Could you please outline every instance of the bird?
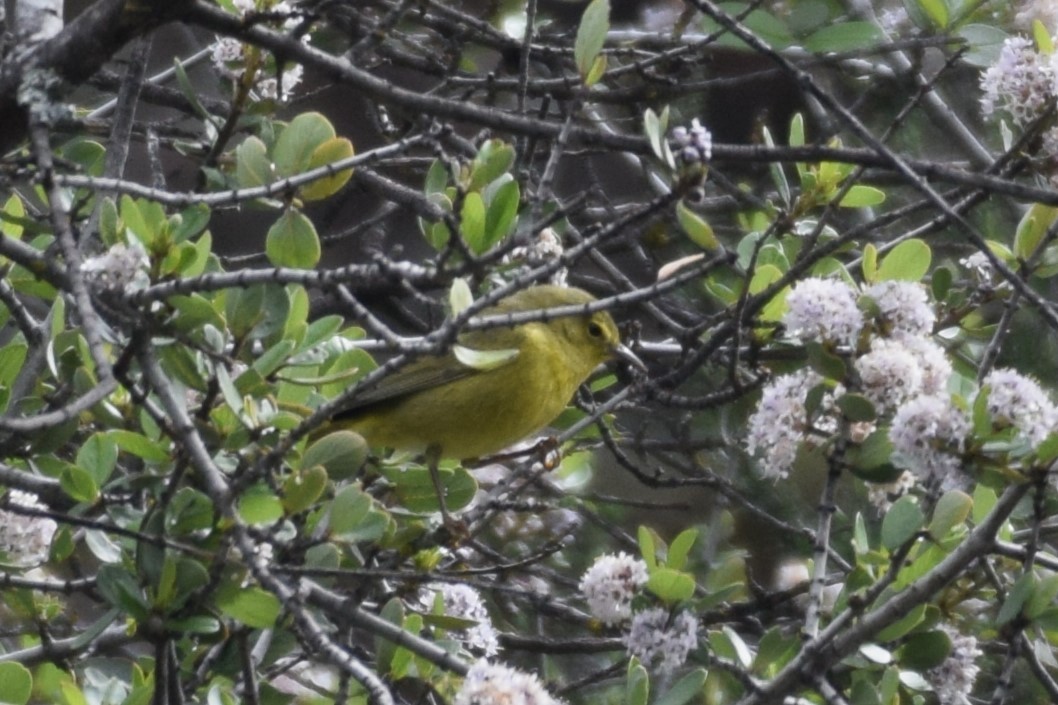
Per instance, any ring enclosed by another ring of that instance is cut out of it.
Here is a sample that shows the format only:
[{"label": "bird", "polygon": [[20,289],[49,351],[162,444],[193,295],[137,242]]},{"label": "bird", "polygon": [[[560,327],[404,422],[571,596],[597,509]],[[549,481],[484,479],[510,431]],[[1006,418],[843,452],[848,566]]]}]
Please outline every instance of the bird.
[{"label": "bird", "polygon": [[[545,428],[563,411],[579,388],[602,363],[619,358],[641,370],[646,367],[621,341],[615,321],[607,311],[582,312],[572,315],[541,316],[541,320],[466,331],[458,337],[457,344],[446,352],[417,359],[351,399],[332,419],[332,425],[359,433],[370,445],[425,454],[441,500],[441,512],[448,520],[435,465],[442,458],[466,460],[490,456]],[[553,285],[536,285],[515,292],[480,313],[484,318],[570,306],[587,306],[597,299],[583,289]]]}]

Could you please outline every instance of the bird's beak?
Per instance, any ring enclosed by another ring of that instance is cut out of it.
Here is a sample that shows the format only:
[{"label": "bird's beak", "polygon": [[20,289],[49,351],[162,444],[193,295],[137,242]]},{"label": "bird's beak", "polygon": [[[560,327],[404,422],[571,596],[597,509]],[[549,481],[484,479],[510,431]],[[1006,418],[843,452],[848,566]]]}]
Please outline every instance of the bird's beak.
[{"label": "bird's beak", "polygon": [[613,346],[612,351],[615,357],[627,363],[634,368],[642,372],[647,372],[647,367],[628,347],[619,343]]}]

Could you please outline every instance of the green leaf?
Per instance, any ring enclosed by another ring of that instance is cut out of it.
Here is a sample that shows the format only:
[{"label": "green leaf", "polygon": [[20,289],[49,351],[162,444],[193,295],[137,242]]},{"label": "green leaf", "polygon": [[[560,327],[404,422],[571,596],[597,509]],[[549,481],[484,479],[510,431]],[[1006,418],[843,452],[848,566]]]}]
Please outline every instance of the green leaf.
[{"label": "green leaf", "polygon": [[929,528],[930,535],[938,541],[944,539],[954,527],[962,525],[969,516],[973,506],[973,500],[969,495],[959,490],[951,490],[942,496],[937,502]]},{"label": "green leaf", "polygon": [[124,611],[138,619],[146,618],[149,607],[143,596],[141,587],[127,568],[114,564],[106,564],[99,569],[97,579],[97,588],[104,599],[113,606]]},{"label": "green leaf", "polygon": [[1051,56],[1055,51],[1054,43],[1050,32],[1040,19],[1037,18],[1032,21],[1032,32],[1037,49],[1039,53],[1045,56]]},{"label": "green leaf", "polygon": [[471,192],[465,196],[460,214],[460,231],[464,240],[475,254],[481,254],[488,249],[485,239],[486,225],[486,212],[483,198],[479,192]]},{"label": "green leaf", "polygon": [[287,177],[306,171],[310,166],[317,149],[326,142],[336,137],[334,127],[326,117],[317,112],[308,112],[296,116],[281,132],[274,147],[272,158],[277,174],[281,177]]},{"label": "green leaf", "polygon": [[273,166],[267,154],[267,147],[258,137],[250,136],[241,143],[235,150],[236,162],[236,181],[240,188],[250,188],[262,186],[271,183],[274,179]]},{"label": "green leaf", "polygon": [[1036,251],[1050,227],[1058,216],[1058,208],[1037,204],[1032,205],[1020,220],[1016,230],[1014,241],[1014,254],[1020,261],[1028,261]]},{"label": "green leaf", "polygon": [[321,247],[319,238],[313,223],[301,212],[293,208],[288,208],[270,228],[266,238],[266,254],[270,262],[275,266],[305,269],[312,269],[320,261]]},{"label": "green leaf", "polygon": [[[345,138],[333,137],[318,146],[310,156],[306,169],[307,171],[353,157],[355,152],[352,142]],[[299,192],[300,197],[306,201],[322,200],[338,192],[351,178],[353,170],[348,168],[300,187]]]},{"label": "green leaf", "polygon": [[229,585],[218,591],[217,596],[217,605],[223,614],[251,628],[266,629],[273,627],[282,607],[277,597],[271,593],[257,587],[241,587]]},{"label": "green leaf", "polygon": [[847,393],[838,398],[835,403],[841,411],[844,417],[851,422],[867,422],[875,420],[876,416],[876,411],[872,402],[863,395],[851,393]]},{"label": "green leaf", "polygon": [[513,179],[502,184],[493,195],[488,205],[485,226],[485,250],[504,240],[513,230],[517,222],[520,199],[520,188],[517,181]]},{"label": "green leaf", "polygon": [[120,450],[136,456],[148,462],[164,462],[170,459],[169,451],[162,445],[139,433],[121,429],[115,429],[107,432],[107,436],[113,441]]},{"label": "green leaf", "polygon": [[964,40],[968,49],[962,56],[962,60],[975,68],[985,69],[997,62],[1002,45],[1009,35],[998,26],[983,24],[967,24],[957,30],[956,35]]},{"label": "green leaf", "polygon": [[696,586],[693,577],[687,573],[667,567],[658,567],[650,572],[646,588],[664,602],[672,604],[690,599],[693,595]]},{"label": "green leaf", "polygon": [[18,662],[0,662],[0,703],[7,705],[25,705],[31,696],[33,685],[33,679],[29,670]]},{"label": "green leaf", "polygon": [[876,247],[869,242],[864,248],[861,267],[863,273],[864,281],[869,284],[873,284],[877,281],[878,267],[878,252]]},{"label": "green leaf", "polygon": [[881,261],[878,271],[878,280],[883,281],[891,280],[920,281],[924,279],[929,269],[931,261],[931,250],[925,242],[917,239],[911,239],[900,243],[891,250]]},{"label": "green leaf", "polygon": [[915,0],[918,6],[925,15],[929,17],[933,24],[938,29],[943,29],[947,28],[949,20],[949,15],[948,8],[944,0]]},{"label": "green leaf", "polygon": [[458,277],[453,280],[449,293],[449,306],[453,317],[458,316],[473,304],[473,295],[466,280],[462,277]]},{"label": "green leaf", "polygon": [[489,139],[482,145],[470,166],[470,177],[466,191],[471,192],[480,192],[510,170],[514,163],[516,156],[513,146],[499,139]]},{"label": "green leaf", "polygon": [[[26,216],[26,211],[24,203],[17,193],[12,193],[9,197],[0,211],[0,235],[16,239],[20,238],[25,230],[22,223]],[[103,201],[104,206],[108,206],[116,221],[116,210],[112,199],[108,198]],[[105,243],[109,245],[115,244],[115,241]]]},{"label": "green leaf", "polygon": [[902,617],[897,621],[891,624],[877,634],[876,639],[880,642],[887,642],[899,639],[911,631],[923,621],[927,610],[927,604],[918,604],[913,607]]},{"label": "green leaf", "polygon": [[60,477],[60,485],[64,492],[76,501],[90,504],[95,502],[99,495],[99,489],[90,472],[78,466],[68,466],[62,473]]},{"label": "green leaf", "polygon": [[636,657],[631,657],[627,668],[624,701],[625,705],[647,705],[649,697],[650,683],[649,674]]},{"label": "green leaf", "polygon": [[853,185],[842,198],[839,204],[840,207],[851,208],[864,208],[879,205],[886,200],[886,196],[885,192],[878,188],[862,185]]},{"label": "green leaf", "polygon": [[327,472],[322,465],[313,465],[306,470],[291,474],[284,483],[282,501],[285,512],[289,515],[297,514],[311,507],[322,495],[326,487],[328,477]]},{"label": "green leaf", "polygon": [[681,678],[664,694],[653,705],[684,705],[693,701],[700,702],[703,696],[703,690],[708,674],[704,668],[697,668]]},{"label": "green leaf", "polygon": [[951,651],[952,644],[950,638],[945,632],[939,630],[913,634],[909,636],[904,644],[895,652],[898,662],[904,667],[915,671],[922,672],[940,665],[947,657]]},{"label": "green leaf", "polygon": [[578,71],[582,79],[587,79],[595,66],[596,60],[603,47],[609,28],[610,4],[609,0],[592,0],[588,5],[583,14],[578,28],[574,46],[574,60]]},{"label": "green leaf", "polygon": [[996,618],[996,625],[1001,626],[1008,623],[1020,614],[1025,605],[1033,595],[1035,588],[1035,576],[1029,572],[1021,575],[1009,590]]},{"label": "green leaf", "polygon": [[676,570],[682,570],[685,566],[689,552],[695,541],[698,535],[698,529],[691,528],[683,531],[673,540],[669,547],[665,563],[666,567]]},{"label": "green leaf", "polygon": [[884,483],[894,481],[902,474],[901,470],[892,465],[891,458],[893,451],[893,447],[888,434],[888,429],[883,427],[872,432],[861,444],[850,444],[846,456],[852,472],[858,477],[871,482]]},{"label": "green leaf", "polygon": [[[411,467],[407,468],[386,468],[382,472],[392,484],[399,503],[409,511],[417,513],[432,513],[440,510],[435,486],[428,469],[423,467]],[[473,498],[477,490],[477,484],[472,475],[460,466],[455,468],[438,468],[439,477],[445,496],[446,506],[449,511],[456,511],[466,506]]]},{"label": "green leaf", "polygon": [[322,466],[329,476],[337,480],[347,479],[360,470],[367,458],[369,451],[367,443],[360,435],[348,430],[340,430],[328,434],[315,441],[307,448],[300,464],[301,470],[308,470],[315,466]]},{"label": "green leaf", "polygon": [[693,242],[707,251],[713,252],[720,249],[721,245],[709,223],[687,206],[682,198],[676,205],[677,219],[682,229]]},{"label": "green leaf", "polygon": [[377,540],[385,533],[388,523],[388,516],[376,505],[375,501],[355,483],[342,489],[336,496],[331,505],[329,513],[329,525],[332,535],[346,542],[352,543]]},{"label": "green leaf", "polygon": [[840,22],[824,27],[810,35],[803,44],[807,50],[816,53],[822,53],[841,52],[853,50],[861,51],[868,47],[884,42],[885,38],[882,32],[873,22]]},{"label": "green leaf", "polygon": [[906,496],[898,499],[888,511],[882,522],[881,535],[883,545],[891,551],[896,550],[921,530],[924,520],[924,514],[913,497]]},{"label": "green leaf", "polygon": [[657,568],[657,563],[656,544],[654,532],[646,526],[639,525],[637,533],[641,555],[648,567],[648,570],[652,571]]},{"label": "green leaf", "polygon": [[283,517],[283,504],[267,484],[260,483],[247,488],[238,499],[237,510],[242,520],[252,525],[264,525],[271,524]]},{"label": "green leaf", "polygon": [[588,87],[595,85],[602,77],[605,73],[608,62],[606,54],[599,54],[593,62],[590,69],[584,79],[584,84]]}]

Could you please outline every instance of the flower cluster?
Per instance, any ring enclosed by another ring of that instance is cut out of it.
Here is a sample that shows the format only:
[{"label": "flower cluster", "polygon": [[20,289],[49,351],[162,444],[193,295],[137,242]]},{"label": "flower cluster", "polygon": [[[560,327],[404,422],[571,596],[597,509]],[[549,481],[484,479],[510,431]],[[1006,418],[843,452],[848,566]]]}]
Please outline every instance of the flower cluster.
[{"label": "flower cluster", "polygon": [[[58,527],[55,521],[47,518],[23,515],[14,511],[0,510],[0,552],[6,554],[6,563],[26,567],[39,565],[47,560],[52,539]],[[8,505],[14,505],[31,509],[48,509],[39,500],[37,495],[10,488],[4,496]]]},{"label": "flower cluster", "polygon": [[[983,94],[981,100],[983,115],[990,117],[1000,112],[1007,114],[1016,127],[1025,127],[1043,115],[1058,95],[1058,55],[1039,53],[1034,47],[1031,40],[1021,37],[1012,37],[1005,40],[996,63],[985,70],[981,77],[980,83]],[[1052,184],[1058,179],[1058,127],[1052,127],[1044,133],[1040,152],[1041,160],[1047,167]],[[1052,7],[1047,21],[1054,23],[1054,12]]]},{"label": "flower cluster", "polygon": [[494,656],[499,650],[498,637],[481,595],[474,588],[461,584],[436,583],[425,586],[419,596],[420,604],[427,610],[432,610],[439,594],[445,615],[474,622],[476,625],[451,633],[469,649],[479,651],[488,656]]},{"label": "flower cluster", "polygon": [[[861,301],[855,288],[839,279],[809,278],[796,285],[787,296],[788,309],[783,320],[789,334],[800,341],[815,340],[834,346],[851,358],[855,389],[871,402],[879,416],[893,419],[890,436],[914,472],[871,496],[880,503],[893,492],[904,492],[917,479],[922,480],[957,469],[968,423],[961,411],[946,421],[932,417],[951,406],[943,397],[953,369],[944,350],[930,338],[937,318],[923,286],[909,281],[882,281],[864,289]],[[787,476],[802,444],[836,432],[840,425],[835,401],[844,393],[846,380],[828,382],[811,370],[776,377],[764,388],[762,398],[749,421],[746,442],[748,452],[761,455],[763,472],[774,479]],[[850,439],[858,443],[875,429],[875,423],[860,423],[849,429]],[[812,418],[807,403],[811,390],[823,388],[823,394]]]},{"label": "flower cluster", "polygon": [[536,676],[501,664],[491,664],[484,660],[480,660],[471,667],[453,701],[453,705],[560,705],[561,701],[551,696]]},{"label": "flower cluster", "polygon": [[690,612],[681,612],[670,620],[668,611],[661,608],[649,608],[632,614],[632,601],[636,593],[648,582],[647,564],[622,552],[616,555],[610,554],[599,556],[582,578],[579,586],[588,603],[592,615],[607,625],[621,624],[631,619],[631,624],[625,635],[625,642],[629,656],[636,656],[648,668],[654,667],[661,673],[670,673],[682,666],[691,650],[697,647],[698,620]]},{"label": "flower cluster", "polygon": [[976,662],[983,652],[979,648],[975,637],[961,634],[945,624],[943,628],[951,640],[951,650],[947,658],[938,666],[926,672],[926,676],[936,694],[939,705],[970,705],[969,696],[973,689],[980,669]]},{"label": "flower cluster", "polygon": [[675,127],[672,132],[672,137],[677,147],[676,156],[678,161],[685,165],[692,165],[708,163],[712,156],[712,136],[710,131],[699,123],[698,119],[694,118],[689,129],[682,126]]},{"label": "flower cluster", "polygon": [[150,262],[146,252],[140,242],[133,239],[130,245],[119,243],[114,245],[102,254],[87,258],[81,263],[81,270],[90,284],[98,288],[129,293],[146,289],[150,284],[149,270]]},{"label": "flower cluster", "polygon": [[660,674],[672,673],[686,661],[688,654],[698,646],[698,620],[690,612],[682,611],[672,618],[667,610],[660,608],[652,608],[637,613],[633,619],[630,630],[626,637],[626,644],[629,654],[636,657],[646,666],[655,666]]},{"label": "flower cluster", "polygon": [[1058,409],[1036,381],[1009,369],[995,369],[983,381],[983,385],[988,389],[987,408],[993,424],[997,428],[1015,428],[1019,436],[1035,447],[1053,431],[1058,423]]},{"label": "flower cluster", "polygon": [[632,600],[638,590],[646,584],[648,577],[646,562],[622,552],[616,555],[606,554],[598,557],[581,579],[579,587],[588,603],[591,614],[606,625],[613,625],[621,623],[632,617]]},{"label": "flower cluster", "polygon": [[[806,402],[809,391],[823,382],[823,377],[806,369],[791,374],[778,377],[764,387],[762,398],[750,419],[746,443],[747,450],[752,454],[760,453],[763,457],[763,470],[766,476],[777,479],[786,477],[793,465],[800,443],[809,437],[808,431],[814,426],[809,418]],[[827,430],[834,430],[832,419],[822,417],[816,420],[825,425]],[[825,402],[827,406],[832,404],[834,392],[827,392]]]},{"label": "flower cluster", "polygon": [[845,346],[854,346],[864,323],[864,317],[857,305],[856,292],[844,282],[836,279],[808,278],[795,285],[786,298],[788,309],[782,320],[790,335],[803,341],[814,340]]},{"label": "flower cluster", "polygon": [[1055,68],[1052,57],[1038,53],[1030,40],[1022,37],[1012,37],[1005,40],[996,63],[988,68],[983,74],[980,82],[983,93],[981,101],[984,114],[989,117],[1000,111],[1006,112],[1017,126],[1024,127],[1040,116],[1055,97]]},{"label": "flower cluster", "polygon": [[[299,64],[253,67],[254,75],[253,97],[259,100],[285,100],[303,79],[303,67]],[[249,57],[257,55],[258,50],[249,48],[238,40],[230,37],[219,37],[211,47],[211,60],[220,75],[237,82],[242,80],[247,69]],[[271,14],[288,16],[282,24],[282,29],[289,31],[295,28],[300,22],[288,0],[280,0],[267,9]],[[255,0],[233,0],[234,9],[243,17],[258,9]],[[307,35],[301,39],[308,42]]]}]

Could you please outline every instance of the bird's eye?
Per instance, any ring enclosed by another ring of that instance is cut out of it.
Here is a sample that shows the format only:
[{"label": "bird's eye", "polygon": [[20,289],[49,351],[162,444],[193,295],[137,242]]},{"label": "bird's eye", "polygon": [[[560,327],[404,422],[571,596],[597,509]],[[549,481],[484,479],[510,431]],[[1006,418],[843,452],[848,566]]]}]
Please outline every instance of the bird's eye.
[{"label": "bird's eye", "polygon": [[596,338],[601,338],[603,335],[603,330],[601,326],[593,321],[589,323],[587,330],[590,336]]}]

